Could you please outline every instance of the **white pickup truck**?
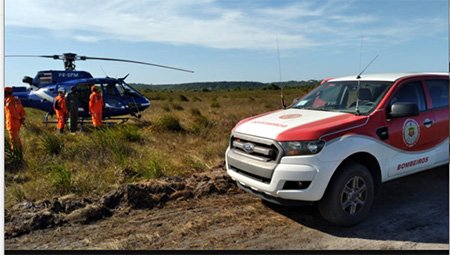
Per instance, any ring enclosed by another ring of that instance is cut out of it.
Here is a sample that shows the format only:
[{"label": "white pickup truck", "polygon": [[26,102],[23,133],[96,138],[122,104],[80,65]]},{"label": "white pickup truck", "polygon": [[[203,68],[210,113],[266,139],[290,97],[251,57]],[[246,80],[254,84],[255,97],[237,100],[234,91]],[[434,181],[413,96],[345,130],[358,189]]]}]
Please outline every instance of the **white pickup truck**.
[{"label": "white pickup truck", "polygon": [[297,101],[287,108],[251,117],[241,121],[233,128],[226,156],[227,173],[243,189],[273,203],[288,204],[295,202],[317,202],[320,213],[327,220],[337,225],[346,226],[357,224],[366,218],[371,208],[375,193],[381,183],[448,163],[449,157],[449,128],[448,105],[449,79],[448,73],[399,73],[395,74],[368,74],[361,77],[350,76],[328,80]]}]

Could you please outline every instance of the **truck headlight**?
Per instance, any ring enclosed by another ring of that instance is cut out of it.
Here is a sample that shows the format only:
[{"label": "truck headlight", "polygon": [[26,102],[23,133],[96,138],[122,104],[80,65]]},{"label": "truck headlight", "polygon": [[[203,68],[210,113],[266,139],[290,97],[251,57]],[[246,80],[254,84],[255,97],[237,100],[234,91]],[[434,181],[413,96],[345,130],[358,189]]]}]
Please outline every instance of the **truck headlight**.
[{"label": "truck headlight", "polygon": [[286,156],[307,155],[316,154],[320,152],[324,146],[325,142],[321,140],[318,140],[314,141],[295,141],[283,142],[279,142],[284,151]]}]

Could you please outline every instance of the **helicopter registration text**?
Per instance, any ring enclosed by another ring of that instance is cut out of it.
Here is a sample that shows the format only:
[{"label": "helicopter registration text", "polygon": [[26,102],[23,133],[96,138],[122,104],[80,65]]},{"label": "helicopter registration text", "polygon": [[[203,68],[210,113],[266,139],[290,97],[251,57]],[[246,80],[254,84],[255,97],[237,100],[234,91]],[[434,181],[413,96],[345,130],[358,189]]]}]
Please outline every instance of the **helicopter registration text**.
[{"label": "helicopter registration text", "polygon": [[58,77],[76,78],[80,77],[79,76],[79,73],[77,72],[59,72],[58,75]]}]

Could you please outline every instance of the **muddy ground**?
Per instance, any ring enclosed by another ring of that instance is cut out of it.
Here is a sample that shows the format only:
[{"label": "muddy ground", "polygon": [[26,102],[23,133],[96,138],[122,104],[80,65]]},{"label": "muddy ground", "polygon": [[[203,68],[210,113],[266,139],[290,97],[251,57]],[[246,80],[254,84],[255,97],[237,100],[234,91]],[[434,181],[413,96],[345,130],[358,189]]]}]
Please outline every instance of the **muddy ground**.
[{"label": "muddy ground", "polygon": [[27,250],[46,249],[121,249],[324,249],[384,249],[430,249],[449,250],[449,167],[440,167],[384,184],[377,196],[370,215],[363,223],[351,228],[341,228],[330,225],[318,216],[317,210],[314,206],[284,207],[264,203],[259,199],[238,190],[222,168],[213,169],[208,173],[186,179],[174,178],[167,178],[155,181],[121,187],[100,198],[80,198],[69,196],[43,201],[21,203],[5,213],[5,246],[7,250],[23,249]]}]

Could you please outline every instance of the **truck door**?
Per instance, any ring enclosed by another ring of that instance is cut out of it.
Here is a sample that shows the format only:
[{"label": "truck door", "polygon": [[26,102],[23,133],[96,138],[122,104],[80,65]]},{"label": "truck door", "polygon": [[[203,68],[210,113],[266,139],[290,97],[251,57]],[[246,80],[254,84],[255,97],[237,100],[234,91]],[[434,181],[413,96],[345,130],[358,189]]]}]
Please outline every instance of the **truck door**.
[{"label": "truck door", "polygon": [[[434,115],[434,121],[435,131],[436,131],[433,135],[436,140],[436,144],[441,144],[448,140],[449,124],[448,116],[449,112],[448,104],[449,102],[449,82],[448,78],[444,79],[430,78],[432,79],[426,79],[425,81],[429,96],[429,103],[428,105]],[[443,148],[435,153],[435,163],[445,163],[448,159],[449,156],[447,148],[441,147]]]},{"label": "truck door", "polygon": [[[437,128],[432,110],[427,108],[427,103],[424,91],[424,86],[420,80],[408,81],[402,84],[399,84],[398,88],[390,100],[387,107],[387,124],[389,135],[388,143],[395,152],[391,156],[389,160],[389,176],[401,175],[421,170],[432,164],[434,159],[430,149],[437,144],[436,134]],[[412,116],[393,118],[389,118],[390,106],[397,102],[409,103],[413,103],[417,104],[419,111],[418,116]]]}]

